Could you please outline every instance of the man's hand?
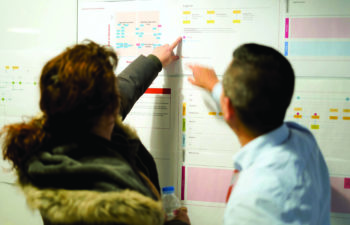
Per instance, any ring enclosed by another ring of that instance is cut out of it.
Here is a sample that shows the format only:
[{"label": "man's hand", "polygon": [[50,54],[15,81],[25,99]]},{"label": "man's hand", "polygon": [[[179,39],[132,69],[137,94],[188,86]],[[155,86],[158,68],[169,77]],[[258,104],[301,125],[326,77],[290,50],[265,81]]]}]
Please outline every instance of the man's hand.
[{"label": "man's hand", "polygon": [[214,87],[219,81],[214,70],[213,69],[197,65],[189,65],[189,67],[192,71],[193,75],[193,77],[188,77],[189,82],[196,86],[202,87],[203,88],[211,92]]},{"label": "man's hand", "polygon": [[180,37],[178,38],[177,38],[175,42],[170,45],[168,44],[163,45],[156,48],[155,48],[151,54],[152,54],[158,58],[161,61],[163,68],[170,64],[174,61],[180,58],[178,57],[180,56],[176,56],[173,51],[176,46],[181,42],[182,38]]}]

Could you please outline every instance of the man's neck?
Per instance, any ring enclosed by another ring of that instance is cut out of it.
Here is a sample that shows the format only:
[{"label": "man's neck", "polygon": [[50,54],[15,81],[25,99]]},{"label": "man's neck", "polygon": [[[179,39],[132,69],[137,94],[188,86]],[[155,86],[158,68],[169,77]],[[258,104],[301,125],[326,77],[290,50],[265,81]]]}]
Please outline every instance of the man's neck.
[{"label": "man's neck", "polygon": [[241,145],[241,147],[245,146],[247,144],[251,141],[255,139],[259,135],[255,135],[249,130],[244,126],[241,123],[238,127],[234,128],[232,128],[235,133],[236,134],[239,141]]},{"label": "man's neck", "polygon": [[254,139],[256,138],[254,137],[253,137],[245,135],[237,135],[240,143],[242,147],[244,146]]}]

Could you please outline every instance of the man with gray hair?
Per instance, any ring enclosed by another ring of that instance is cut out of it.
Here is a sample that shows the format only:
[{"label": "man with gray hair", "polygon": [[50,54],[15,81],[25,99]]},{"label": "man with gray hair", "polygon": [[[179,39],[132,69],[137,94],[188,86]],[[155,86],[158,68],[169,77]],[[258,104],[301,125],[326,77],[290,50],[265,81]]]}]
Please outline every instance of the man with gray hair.
[{"label": "man with gray hair", "polygon": [[224,217],[224,225],[249,224],[301,224],[324,225],[330,224],[330,186],[328,169],[322,154],[312,133],[306,128],[292,122],[284,122],[285,113],[291,101],[294,89],[295,76],[291,65],[284,56],[272,48],[256,44],[244,44],[236,49],[233,54],[233,59],[224,75],[222,85],[218,79],[214,70],[198,65],[189,65],[194,75],[188,79],[194,85],[202,87],[211,92],[213,97],[221,107],[225,121],[237,136],[242,147],[233,158],[233,166],[235,170],[229,191]]}]

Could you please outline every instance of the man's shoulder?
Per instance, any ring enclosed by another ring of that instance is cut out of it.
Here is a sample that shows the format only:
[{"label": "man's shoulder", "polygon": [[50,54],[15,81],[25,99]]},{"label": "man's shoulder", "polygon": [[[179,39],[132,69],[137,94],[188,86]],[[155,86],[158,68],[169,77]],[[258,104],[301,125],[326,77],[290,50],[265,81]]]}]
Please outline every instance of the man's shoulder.
[{"label": "man's shoulder", "polygon": [[290,131],[292,131],[310,135],[312,135],[312,134],[309,129],[297,123],[290,121],[284,123],[286,124],[286,125]]},{"label": "man's shoulder", "polygon": [[288,143],[294,145],[301,147],[304,145],[306,145],[310,147],[313,146],[317,145],[317,142],[314,136],[310,130],[308,128],[294,122],[285,122],[290,132],[290,135],[288,139]]}]

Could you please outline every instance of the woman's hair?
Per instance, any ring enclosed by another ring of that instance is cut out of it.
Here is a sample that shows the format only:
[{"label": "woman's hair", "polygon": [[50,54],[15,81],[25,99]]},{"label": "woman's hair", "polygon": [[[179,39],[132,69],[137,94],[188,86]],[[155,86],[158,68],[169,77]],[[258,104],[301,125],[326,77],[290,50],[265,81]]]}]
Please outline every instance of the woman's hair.
[{"label": "woman's hair", "polygon": [[3,128],[1,135],[5,134],[3,146],[3,159],[12,160],[14,168],[18,169],[22,167],[28,157],[38,150],[47,140],[65,141],[90,131],[95,125],[100,117],[105,114],[116,114],[119,107],[120,99],[117,85],[117,81],[114,71],[117,65],[118,59],[116,54],[112,48],[105,46],[101,46],[91,41],[87,41],[69,48],[46,63],[42,70],[40,78],[40,108],[43,114],[40,118],[35,118],[28,122],[8,125]]}]

